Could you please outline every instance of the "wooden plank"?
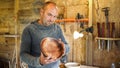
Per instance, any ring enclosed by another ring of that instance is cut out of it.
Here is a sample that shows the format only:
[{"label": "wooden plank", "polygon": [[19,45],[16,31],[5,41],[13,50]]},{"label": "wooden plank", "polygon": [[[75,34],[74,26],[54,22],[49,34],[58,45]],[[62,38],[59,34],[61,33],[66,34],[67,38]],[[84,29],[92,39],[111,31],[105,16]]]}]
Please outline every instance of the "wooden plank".
[{"label": "wooden plank", "polygon": [[[92,41],[93,43],[92,38],[92,34],[89,33],[87,38],[89,39],[85,40],[89,42],[87,43],[86,41],[86,64],[88,65],[92,65],[93,63],[93,45]],[[92,26],[93,18],[93,0],[89,0],[89,21],[88,26]]]},{"label": "wooden plank", "polygon": [[60,19],[55,21],[58,23],[62,22],[69,23],[76,23],[74,22],[78,23],[82,22],[83,23],[88,23],[88,19],[87,18],[85,19]]},{"label": "wooden plank", "polygon": [[[18,17],[17,13],[18,15],[19,5],[19,0],[15,0],[14,3],[15,6],[13,7],[15,8],[14,12],[15,18],[14,16],[14,20],[15,28],[14,26],[16,36],[18,32]],[[18,39],[19,38],[15,37],[15,51],[16,55],[15,53],[16,61],[16,68],[20,68],[18,67],[19,65],[18,62],[19,64],[18,59],[18,53],[19,55],[18,50]]]},{"label": "wooden plank", "polygon": [[97,39],[102,40],[120,40],[120,38],[108,38],[100,37],[96,37],[96,41]]}]

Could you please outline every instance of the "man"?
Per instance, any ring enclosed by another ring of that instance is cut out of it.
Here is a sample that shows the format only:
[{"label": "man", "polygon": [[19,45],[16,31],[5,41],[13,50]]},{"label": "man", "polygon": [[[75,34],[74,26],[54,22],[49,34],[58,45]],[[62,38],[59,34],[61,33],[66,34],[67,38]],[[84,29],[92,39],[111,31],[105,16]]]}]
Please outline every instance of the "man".
[{"label": "man", "polygon": [[[58,9],[55,3],[51,2],[46,2],[43,6],[40,11],[40,19],[33,22],[24,29],[22,34],[21,45],[20,54],[21,60],[28,64],[28,67],[31,68],[58,68],[60,63],[60,61],[61,59],[63,63],[64,61],[64,57],[66,57],[66,53],[67,54],[69,50],[69,46],[65,39],[62,31],[59,25],[58,25],[54,23],[57,18],[58,14]],[[42,54],[40,46],[40,43],[44,37],[45,38],[47,37],[51,37],[56,39],[60,39],[61,40],[61,44],[64,44],[65,49],[65,53],[63,57],[59,60],[49,59],[51,57],[47,56],[47,57]]]}]

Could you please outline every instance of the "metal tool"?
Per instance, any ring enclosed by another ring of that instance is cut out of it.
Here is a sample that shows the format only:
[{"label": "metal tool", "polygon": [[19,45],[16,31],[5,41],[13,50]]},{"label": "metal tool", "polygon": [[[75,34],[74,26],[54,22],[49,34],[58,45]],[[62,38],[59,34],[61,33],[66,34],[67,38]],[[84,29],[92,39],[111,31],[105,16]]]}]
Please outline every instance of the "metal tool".
[{"label": "metal tool", "polygon": [[[108,51],[111,49],[111,42],[113,41],[109,40],[107,41],[107,45],[108,49],[107,47]],[[108,25],[108,32],[107,30],[108,34],[108,37],[112,37],[109,35],[111,35],[110,28],[110,23],[108,23],[107,27]]]},{"label": "metal tool", "polygon": [[109,18],[108,20],[109,11],[109,7],[105,7],[101,9],[103,10],[102,11],[105,13],[106,21],[106,26],[108,30],[108,28],[107,24],[110,22],[108,22]]},{"label": "metal tool", "polygon": [[[102,25],[102,29],[101,34],[102,32],[102,37],[105,37],[105,23],[103,21]],[[106,44],[106,40],[102,40],[101,44],[103,49],[107,49],[107,45],[104,44]]]},{"label": "metal tool", "polygon": [[84,28],[84,22],[80,22],[79,19],[83,19],[84,18],[83,15],[82,15],[79,13],[78,12],[76,18],[77,20],[76,21],[80,24],[80,28],[84,29],[82,28]]},{"label": "metal tool", "polygon": [[[109,28],[110,30],[110,26],[108,20],[109,11],[109,7],[104,7],[103,9],[102,7],[102,11],[105,13],[106,21],[106,37],[108,37],[109,39],[110,35],[110,33],[109,35],[110,31]],[[107,42],[106,46],[107,44],[107,50],[109,51],[111,46],[110,41],[111,40],[107,40],[106,44]]]},{"label": "metal tool", "polygon": [[[111,37],[114,38],[115,36],[115,22],[112,22],[111,25]],[[110,43],[113,44],[113,41]]]},{"label": "metal tool", "polygon": [[[98,32],[98,37],[101,37],[101,31],[100,24],[101,23],[97,22],[97,26]],[[98,49],[102,50],[101,49],[101,41],[102,40],[98,39]]]}]

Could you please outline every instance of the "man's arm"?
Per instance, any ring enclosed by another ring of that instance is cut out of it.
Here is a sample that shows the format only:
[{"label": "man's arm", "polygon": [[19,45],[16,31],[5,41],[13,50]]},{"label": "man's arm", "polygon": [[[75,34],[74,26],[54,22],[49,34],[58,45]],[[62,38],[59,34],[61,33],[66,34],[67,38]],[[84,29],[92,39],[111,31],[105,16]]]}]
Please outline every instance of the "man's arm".
[{"label": "man's arm", "polygon": [[21,60],[28,64],[28,65],[35,66],[41,66],[39,61],[39,57],[35,57],[31,55],[30,56],[31,44],[31,36],[28,28],[25,28],[22,35],[21,43],[20,52],[20,56]]},{"label": "man's arm", "polygon": [[60,38],[63,43],[64,43],[65,47],[65,55],[61,58],[61,62],[64,63],[67,61],[67,56],[69,52],[70,48],[68,42],[67,42],[61,29],[60,27],[59,36]]}]

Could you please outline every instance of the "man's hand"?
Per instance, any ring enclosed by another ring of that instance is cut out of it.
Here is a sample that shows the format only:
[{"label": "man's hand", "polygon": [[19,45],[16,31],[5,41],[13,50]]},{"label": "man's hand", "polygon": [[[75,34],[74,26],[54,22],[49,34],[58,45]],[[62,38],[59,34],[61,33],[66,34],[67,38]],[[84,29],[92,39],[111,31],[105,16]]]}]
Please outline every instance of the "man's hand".
[{"label": "man's hand", "polygon": [[[49,40],[47,41],[48,44],[47,45],[44,45],[44,47],[46,50],[41,51],[41,55],[40,55],[40,64],[45,65],[45,64],[48,64],[57,61],[58,59],[61,59],[63,55],[64,56],[65,55],[65,46],[64,43],[61,41],[61,39],[58,40],[53,40],[52,38],[51,41]],[[47,48],[48,45],[52,47],[54,45],[54,47],[57,47],[56,49],[58,48],[58,50],[56,50],[51,48]],[[45,51],[46,51],[46,52]],[[45,53],[44,53],[45,52]]]},{"label": "man's hand", "polygon": [[39,61],[41,62],[39,63],[43,65],[47,64],[57,61],[57,59],[50,58],[52,57],[50,56],[44,56],[43,53],[41,53]]}]

